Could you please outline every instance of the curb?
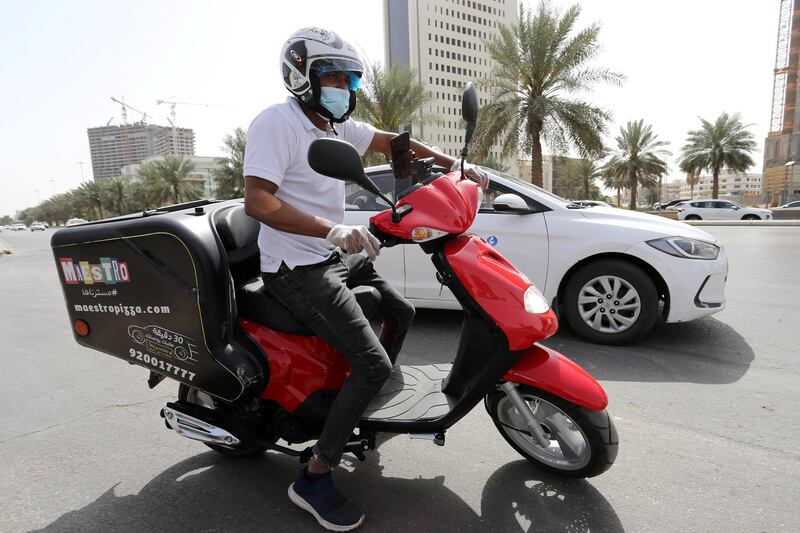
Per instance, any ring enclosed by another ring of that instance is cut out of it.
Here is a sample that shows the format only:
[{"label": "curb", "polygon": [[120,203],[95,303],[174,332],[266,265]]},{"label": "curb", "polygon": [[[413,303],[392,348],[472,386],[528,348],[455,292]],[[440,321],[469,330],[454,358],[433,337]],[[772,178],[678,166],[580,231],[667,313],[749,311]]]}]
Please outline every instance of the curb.
[{"label": "curb", "polygon": [[682,221],[685,223],[694,226],[750,226],[773,227],[800,227],[800,220],[763,220],[749,221],[737,220],[700,220],[698,221]]}]

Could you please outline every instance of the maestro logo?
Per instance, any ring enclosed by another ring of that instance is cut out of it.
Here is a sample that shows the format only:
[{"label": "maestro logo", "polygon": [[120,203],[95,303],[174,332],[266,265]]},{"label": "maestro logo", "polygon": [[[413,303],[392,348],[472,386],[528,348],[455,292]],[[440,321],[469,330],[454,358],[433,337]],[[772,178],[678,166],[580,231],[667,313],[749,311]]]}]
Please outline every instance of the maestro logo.
[{"label": "maestro logo", "polygon": [[75,260],[68,258],[58,258],[66,285],[83,285],[100,284],[111,285],[119,283],[130,283],[130,274],[127,263],[114,258],[106,257],[99,258],[99,263],[92,263],[82,260]]}]

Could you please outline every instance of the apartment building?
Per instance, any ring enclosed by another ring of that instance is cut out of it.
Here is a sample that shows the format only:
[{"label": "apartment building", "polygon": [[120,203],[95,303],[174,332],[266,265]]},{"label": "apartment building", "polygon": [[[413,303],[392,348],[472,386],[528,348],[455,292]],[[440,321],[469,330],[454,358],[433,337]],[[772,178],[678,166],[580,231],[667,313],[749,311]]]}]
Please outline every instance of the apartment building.
[{"label": "apartment building", "polygon": [[110,178],[120,175],[123,166],[142,162],[146,157],[173,154],[184,156],[194,155],[195,147],[195,138],[193,130],[188,128],[173,128],[138,122],[130,125],[106,126],[87,129],[94,179]]},{"label": "apartment building", "polygon": [[[488,77],[493,69],[493,62],[484,43],[498,36],[501,25],[512,26],[518,19],[518,0],[384,0],[385,64],[398,63],[415,71],[420,81],[427,86],[433,98],[423,111],[426,115],[436,117],[436,121],[428,124],[415,124],[411,126],[412,136],[422,139],[452,156],[458,156],[463,146],[463,124],[461,120],[461,96],[466,83]],[[484,104],[489,96],[488,91],[479,89],[479,103]],[[499,160],[499,147],[491,152]]]}]

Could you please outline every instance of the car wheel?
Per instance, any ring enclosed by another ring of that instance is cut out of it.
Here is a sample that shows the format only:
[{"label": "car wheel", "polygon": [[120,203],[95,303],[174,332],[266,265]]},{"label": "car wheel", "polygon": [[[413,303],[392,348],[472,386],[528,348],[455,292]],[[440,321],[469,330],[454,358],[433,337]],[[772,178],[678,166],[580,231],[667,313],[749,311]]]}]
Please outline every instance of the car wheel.
[{"label": "car wheel", "polygon": [[760,220],[762,219],[758,216],[753,214],[747,214],[749,215],[744,215],[742,218],[742,220],[752,221],[753,220]]},{"label": "car wheel", "polygon": [[604,344],[617,345],[629,343],[641,337],[651,329],[658,315],[659,297],[655,284],[648,274],[634,264],[621,260],[606,259],[593,262],[583,266],[572,275],[563,290],[564,314],[570,327],[580,336],[593,342]]},{"label": "car wheel", "polygon": [[685,216],[684,220],[701,220],[701,217],[698,215],[691,214]]}]

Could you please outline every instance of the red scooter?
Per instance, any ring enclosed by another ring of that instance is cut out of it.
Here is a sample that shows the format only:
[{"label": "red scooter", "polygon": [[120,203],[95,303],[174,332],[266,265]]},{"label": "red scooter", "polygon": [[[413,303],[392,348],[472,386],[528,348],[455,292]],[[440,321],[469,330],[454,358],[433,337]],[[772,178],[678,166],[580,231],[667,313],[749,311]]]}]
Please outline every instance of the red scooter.
[{"label": "red scooter", "polygon": [[[205,202],[169,207],[129,217],[61,230],[51,240],[77,342],[149,368],[151,388],[167,376],[181,382],[178,401],[168,403],[161,412],[168,427],[227,455],[251,455],[270,449],[308,460],[311,450],[289,447],[318,438],[327,413],[350,369],[346,360],[264,292],[258,273],[257,223],[246,215],[240,202]],[[558,319],[530,280],[481,238],[467,233],[481,204],[481,189],[460,172],[434,173],[430,159],[410,162],[411,184],[392,201],[364,174],[361,160],[352,145],[333,139],[318,139],[309,147],[309,163],[318,172],[336,179],[350,180],[388,201],[390,208],[371,217],[371,230],[385,246],[415,243],[431,256],[439,281],[450,289],[465,310],[460,342],[452,364],[398,365],[369,406],[346,449],[363,460],[366,452],[375,447],[375,433],[409,434],[444,446],[446,431],[482,401],[499,432],[514,449],[542,469],[570,477],[591,477],[608,470],[617,455],[618,440],[602,387],[583,369],[557,352],[535,343],[556,333]],[[466,147],[477,117],[477,96],[471,86],[463,95],[463,115],[467,124]],[[366,316],[373,315],[381,295],[371,286],[353,290]]]}]

